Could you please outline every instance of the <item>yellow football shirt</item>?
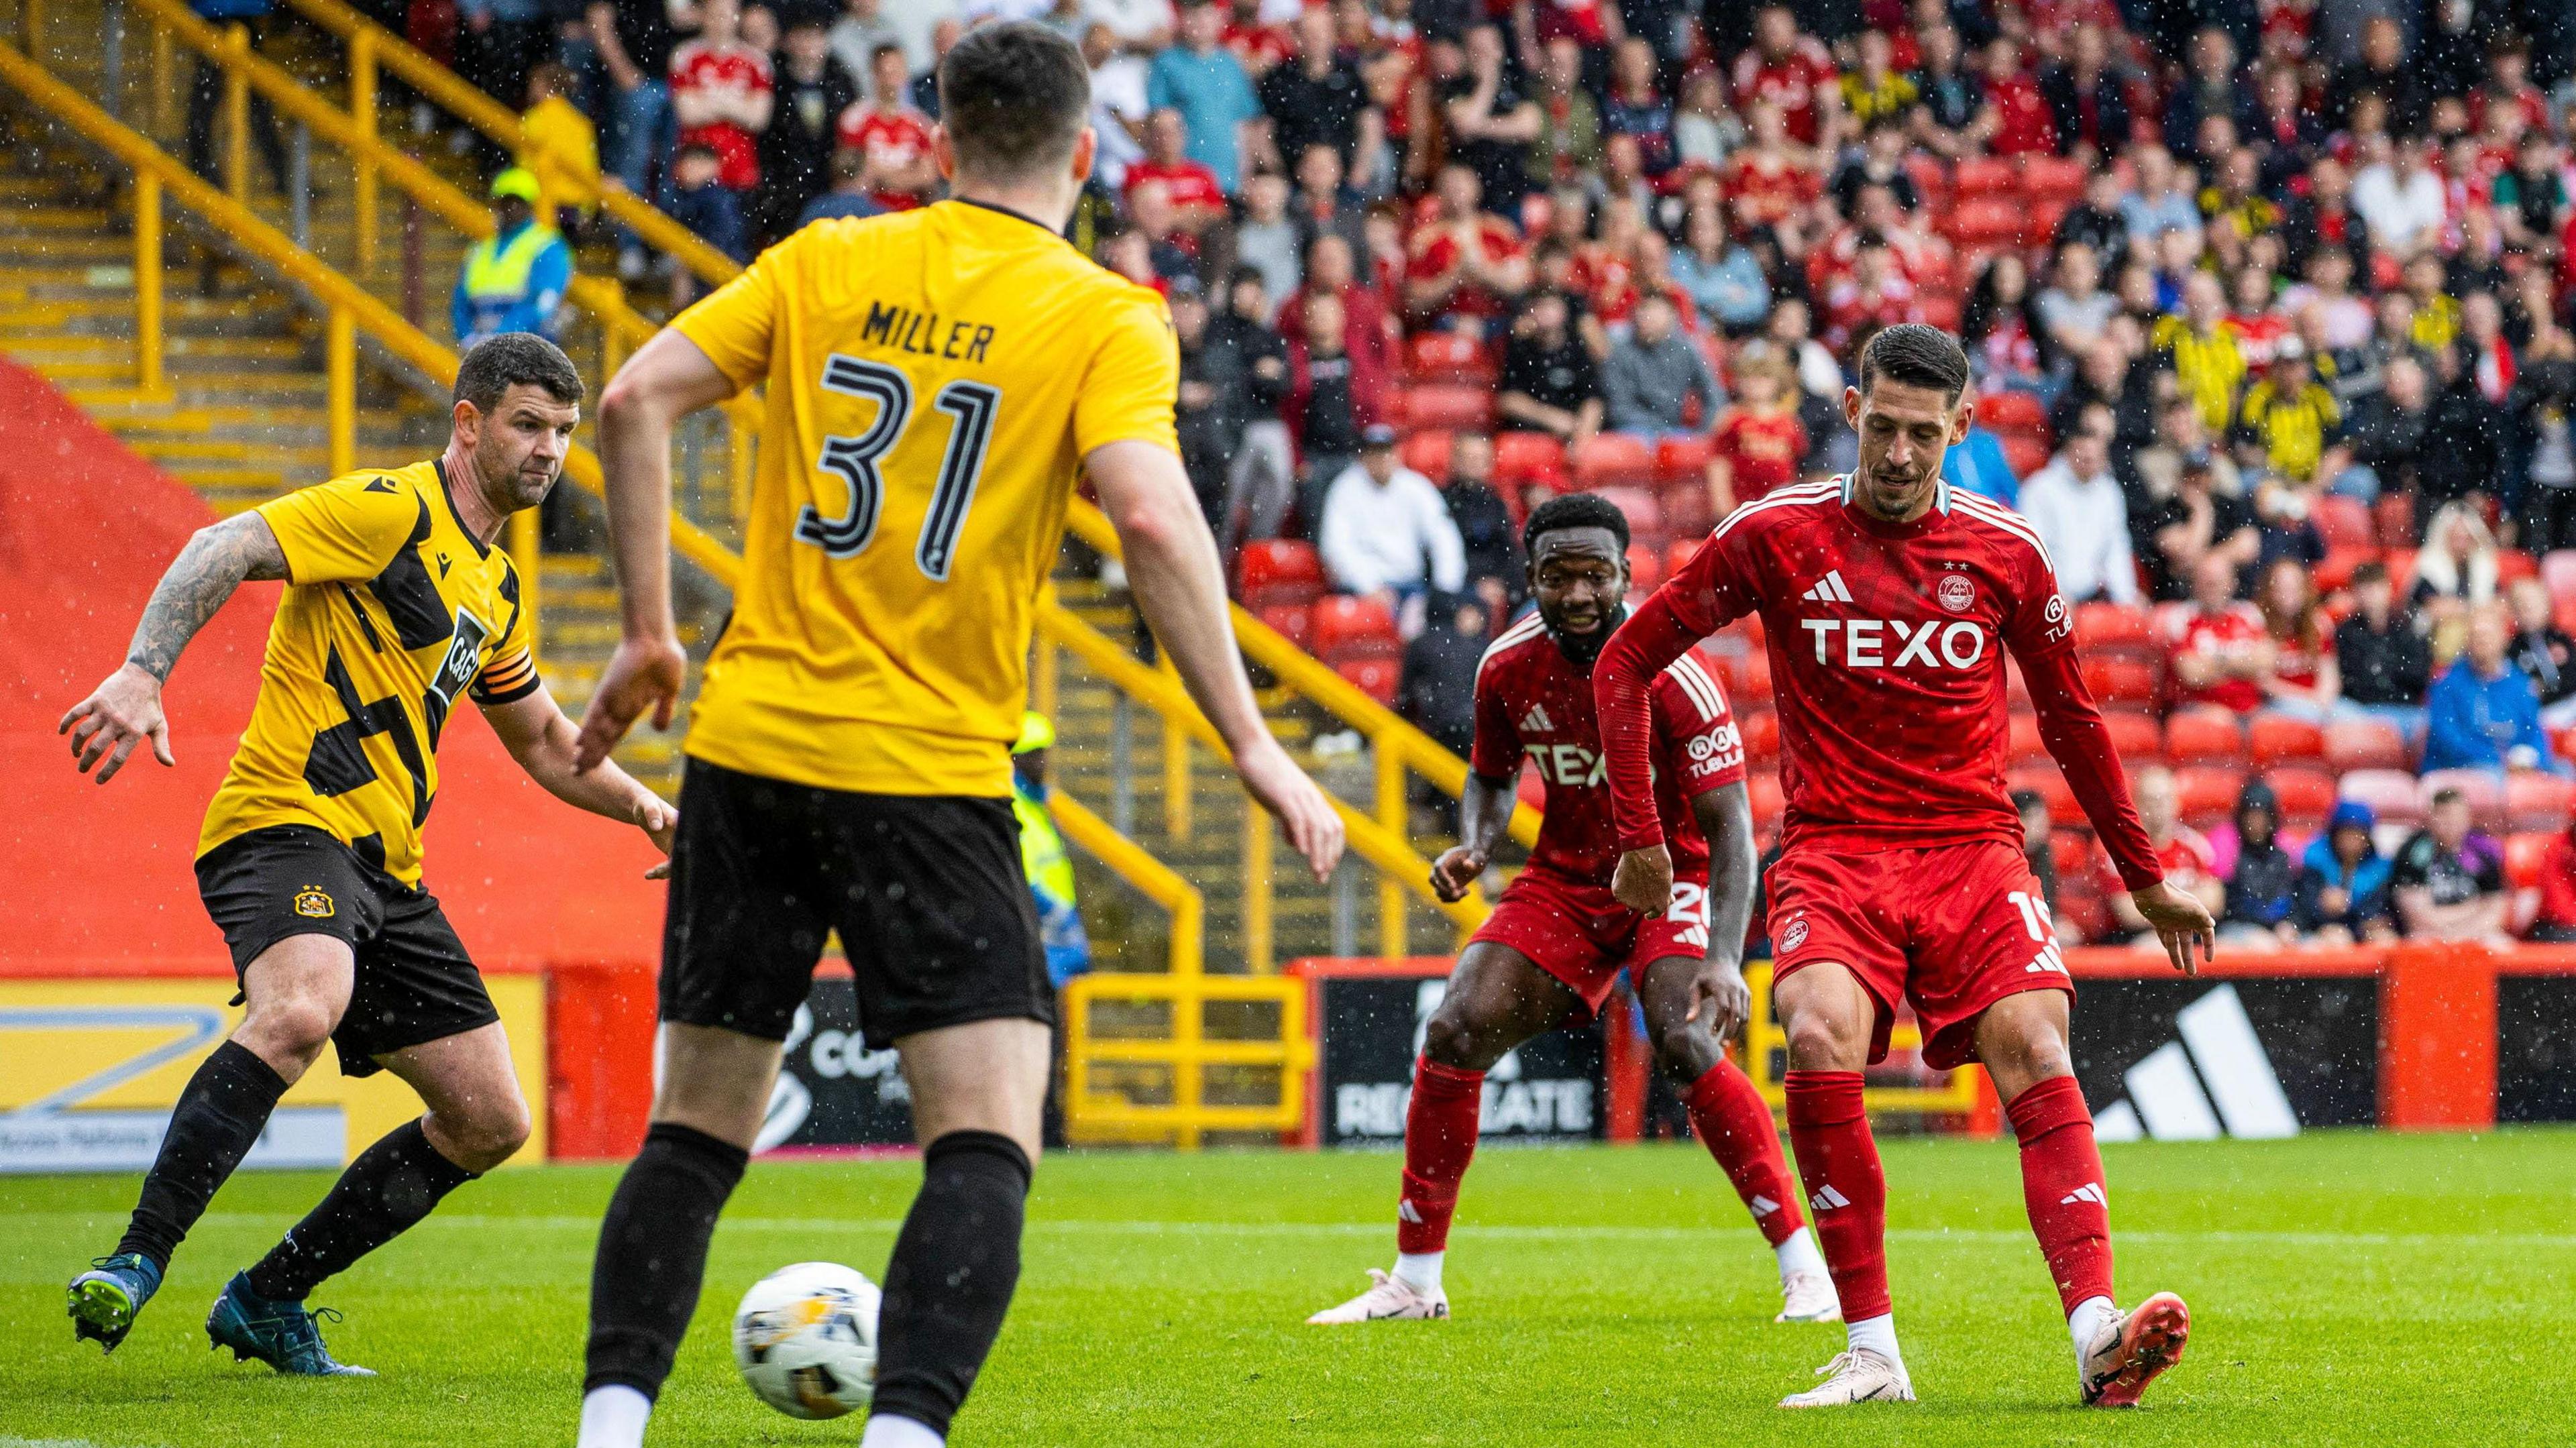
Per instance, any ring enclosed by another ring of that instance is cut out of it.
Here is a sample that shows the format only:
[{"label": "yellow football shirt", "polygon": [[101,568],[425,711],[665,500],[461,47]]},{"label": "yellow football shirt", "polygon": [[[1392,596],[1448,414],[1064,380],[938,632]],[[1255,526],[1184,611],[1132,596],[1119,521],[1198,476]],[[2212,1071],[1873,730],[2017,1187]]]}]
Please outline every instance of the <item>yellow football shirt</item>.
[{"label": "yellow football shirt", "polygon": [[1055,555],[1081,458],[1103,444],[1134,439],[1176,450],[1177,345],[1160,297],[1101,268],[1037,223],[997,208],[953,200],[891,216],[818,222],[798,231],[672,323],[739,387],[767,381],[766,412],[733,613],[705,668],[685,752],[721,767],[817,787],[879,794],[1009,796],[1008,749],[1019,729],[1037,594]]},{"label": "yellow football shirt", "polygon": [[434,459],[394,470],[357,472],[273,500],[259,508],[287,561],[289,585],[272,623],[255,710],[200,830],[199,855],[247,831],[292,823],[321,828],[406,885],[420,880],[422,827],[437,790],[436,751],[444,724],[462,694],[481,704],[508,703],[539,688],[518,578],[505,553],[481,545],[460,524],[441,464]]}]

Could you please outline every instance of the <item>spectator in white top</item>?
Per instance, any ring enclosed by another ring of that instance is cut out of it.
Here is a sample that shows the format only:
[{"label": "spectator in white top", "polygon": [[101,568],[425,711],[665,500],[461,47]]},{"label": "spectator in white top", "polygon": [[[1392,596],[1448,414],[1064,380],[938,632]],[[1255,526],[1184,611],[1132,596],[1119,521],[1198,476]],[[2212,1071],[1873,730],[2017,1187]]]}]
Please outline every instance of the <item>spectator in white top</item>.
[{"label": "spectator in white top", "polygon": [[1115,30],[1105,22],[1094,20],[1084,33],[1081,49],[1091,70],[1093,104],[1090,122],[1097,138],[1096,175],[1113,192],[1123,190],[1127,166],[1146,158],[1143,140],[1148,107],[1145,61],[1123,51]]},{"label": "spectator in white top", "polygon": [[2141,602],[2124,494],[2108,463],[2113,417],[2109,408],[2097,404],[2083,408],[2079,424],[2053,459],[2021,484],[2019,507],[2037,530],[2055,567],[2063,596],[2077,603],[2101,598],[2132,607]]},{"label": "spectator in white top", "polygon": [[1463,541],[1438,489],[1424,476],[1400,465],[1396,454],[1397,434],[1393,428],[1378,423],[1364,430],[1360,458],[1331,483],[1322,507],[1318,543],[1330,580],[1342,592],[1382,600],[1405,621],[1407,636],[1420,630],[1420,599],[1427,588],[1453,594],[1464,590],[1466,566]]},{"label": "spectator in white top", "polygon": [[2446,213],[2446,193],[2442,180],[2424,164],[2424,143],[2411,138],[2395,143],[2380,135],[2369,140],[2369,162],[2354,179],[2349,205],[2366,223],[2375,245],[2401,259],[2433,244],[2440,236]]}]

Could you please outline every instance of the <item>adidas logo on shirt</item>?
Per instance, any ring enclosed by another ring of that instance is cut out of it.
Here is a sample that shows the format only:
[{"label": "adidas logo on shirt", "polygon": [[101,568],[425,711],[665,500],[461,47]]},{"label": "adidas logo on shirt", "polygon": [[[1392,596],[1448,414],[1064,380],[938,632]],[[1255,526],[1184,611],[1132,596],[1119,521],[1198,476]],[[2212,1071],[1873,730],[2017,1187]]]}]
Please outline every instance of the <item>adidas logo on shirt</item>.
[{"label": "adidas logo on shirt", "polygon": [[1542,705],[1533,705],[1532,709],[1520,721],[1519,728],[1525,732],[1548,732],[1556,728]]},{"label": "adidas logo on shirt", "polygon": [[2062,1198],[2060,1204],[2071,1204],[2081,1201],[2089,1201],[2107,1208],[2107,1195],[2101,1184],[2088,1182]]},{"label": "adidas logo on shirt", "polygon": [[1778,1209],[1779,1203],[1761,1194],[1756,1194],[1748,1203],[1752,1214],[1758,1218],[1767,1216]]},{"label": "adidas logo on shirt", "polygon": [[1810,1207],[1818,1213],[1849,1206],[1849,1199],[1828,1183],[1810,1198]]},{"label": "adidas logo on shirt", "polygon": [[1831,570],[1817,583],[1800,596],[1804,601],[1848,604],[1854,601],[1839,574],[1839,569]]}]

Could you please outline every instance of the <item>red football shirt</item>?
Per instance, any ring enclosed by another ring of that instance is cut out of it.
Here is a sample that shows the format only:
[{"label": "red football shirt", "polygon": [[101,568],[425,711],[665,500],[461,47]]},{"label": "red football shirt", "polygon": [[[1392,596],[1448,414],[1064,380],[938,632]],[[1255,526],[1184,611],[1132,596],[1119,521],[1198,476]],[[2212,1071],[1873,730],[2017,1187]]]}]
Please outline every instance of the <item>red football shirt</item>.
[{"label": "red football shirt", "polygon": [[[1583,884],[1608,888],[1619,856],[1590,673],[1574,667],[1535,612],[1503,632],[1482,658],[1475,686],[1476,731],[1470,760],[1474,772],[1489,780],[1516,779],[1524,757],[1536,767],[1544,786],[1544,819],[1528,867]],[[1656,806],[1671,846],[1676,879],[1705,882],[1709,850],[1689,807],[1690,798],[1744,778],[1743,741],[1719,686],[1697,660],[1685,654],[1658,677],[1651,691]]]},{"label": "red football shirt", "polygon": [[1839,87],[1839,72],[1825,48],[1813,37],[1799,36],[1786,56],[1775,60],[1765,57],[1757,46],[1739,55],[1731,76],[1736,108],[1743,111],[1754,99],[1767,99],[1780,107],[1789,136],[1803,145],[1817,141],[1820,127],[1819,94]]},{"label": "red football shirt", "polygon": [[[1411,280],[1432,280],[1446,275],[1461,262],[1459,244],[1448,225],[1437,223],[1416,232],[1405,275]],[[1470,284],[1456,288],[1441,311],[1446,314],[1498,317],[1508,313],[1509,308],[1503,300],[1482,286]],[[1487,262],[1500,263],[1519,253],[1517,236],[1503,222],[1485,215],[1476,221],[1476,243]]]},{"label": "red football shirt", "polygon": [[2021,516],[1978,496],[1942,487],[1934,508],[1907,524],[1877,520],[1846,500],[1847,477],[1783,490],[1738,510],[1614,637],[1595,673],[1622,847],[1657,844],[1659,822],[1645,806],[1646,767],[1634,706],[1635,678],[1738,617],[1761,614],[1781,724],[1785,848],[1858,853],[1986,841],[2021,845],[2021,826],[2004,784],[2009,742],[2004,650],[2019,659],[2052,752],[2133,889],[2160,878],[2100,716],[2076,669],[2071,618],[2038,535]]},{"label": "red football shirt", "polygon": [[1794,482],[1809,445],[1805,431],[1794,409],[1764,414],[1737,407],[1726,412],[1713,437],[1716,455],[1730,462],[1732,491],[1738,505],[1753,502]]},{"label": "red football shirt", "polygon": [[[840,146],[858,150],[872,160],[894,167],[909,166],[931,149],[930,123],[925,115],[906,106],[875,108],[861,102],[844,109],[837,126]],[[921,206],[923,197],[907,192],[879,189],[870,191],[871,199],[893,211]]]},{"label": "red football shirt", "polygon": [[1146,182],[1160,182],[1165,186],[1168,198],[1176,208],[1201,207],[1224,211],[1227,203],[1222,187],[1212,170],[1203,163],[1185,158],[1169,166],[1147,160],[1133,163],[1126,169],[1122,194],[1131,195]]},{"label": "red football shirt", "polygon": [[1822,193],[1821,177],[1813,170],[1783,161],[1774,166],[1764,160],[1759,152],[1748,147],[1729,157],[1722,168],[1723,189],[1740,221],[1749,225],[1775,225],[1791,218],[1801,209],[1814,203]]},{"label": "red football shirt", "polygon": [[1996,110],[1998,125],[1987,146],[1992,156],[2003,157],[2055,152],[2057,140],[2055,115],[2031,74],[2020,73],[1987,81],[1987,101]]},{"label": "red football shirt", "polygon": [[[773,90],[772,70],[766,54],[741,42],[720,49],[694,39],[675,50],[671,56],[669,83],[675,98],[695,92],[739,91],[755,95]],[[757,141],[753,134],[730,120],[683,130],[678,137],[680,145],[705,144],[720,158],[719,183],[730,189],[745,190],[757,184],[759,177]]]},{"label": "red football shirt", "polygon": [[[2250,604],[2236,603],[2214,616],[2193,609],[2173,623],[2169,635],[2169,652],[2176,658],[2186,655],[2242,656],[2262,647],[2269,637],[2260,616]],[[2203,689],[2182,689],[2183,702],[2215,704],[2243,714],[2260,707],[2265,698],[2259,685],[2249,677],[2225,676]]]}]

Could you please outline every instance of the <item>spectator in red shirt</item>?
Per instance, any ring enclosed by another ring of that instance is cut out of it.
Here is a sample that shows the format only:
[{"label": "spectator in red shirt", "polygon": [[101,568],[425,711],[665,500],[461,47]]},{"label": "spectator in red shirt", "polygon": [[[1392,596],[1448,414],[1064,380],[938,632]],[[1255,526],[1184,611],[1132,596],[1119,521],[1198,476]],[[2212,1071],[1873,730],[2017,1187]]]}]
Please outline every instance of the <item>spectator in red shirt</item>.
[{"label": "spectator in red shirt", "polygon": [[1770,4],[1756,14],[1754,47],[1737,58],[1731,80],[1737,110],[1749,112],[1755,101],[1766,101],[1780,108],[1788,136],[1802,146],[1820,147],[1829,153],[1841,142],[1840,75],[1827,50],[1814,38],[1799,34],[1793,13],[1786,5]]},{"label": "spectator in red shirt", "polygon": [[1848,350],[1859,335],[1902,322],[1921,320],[1920,307],[1912,286],[1897,272],[1890,249],[1880,237],[1864,237],[1855,255],[1853,276],[1835,283],[1825,295],[1823,341],[1840,353]]},{"label": "spectator in red shirt", "polygon": [[1345,339],[1350,351],[1379,378],[1392,377],[1398,369],[1401,332],[1378,290],[1356,283],[1352,248],[1336,233],[1318,235],[1307,249],[1302,285],[1282,303],[1275,327],[1285,337],[1303,334],[1305,309],[1311,300],[1328,295],[1341,303],[1345,319]]},{"label": "spectator in red shirt", "polygon": [[682,145],[702,145],[712,151],[719,161],[718,182],[730,191],[747,192],[759,182],[758,137],[770,124],[774,102],[773,72],[767,55],[740,40],[740,0],[702,0],[700,36],[673,51],[670,63],[670,87]]},{"label": "spectator in red shirt", "polygon": [[2234,598],[2237,568],[2229,559],[2214,554],[2203,558],[2192,574],[2192,609],[2169,627],[2169,664],[2180,702],[2214,704],[2240,714],[2249,713],[2264,703],[2263,682],[2273,675],[2276,651],[2259,613]]},{"label": "spectator in red shirt", "polygon": [[1999,34],[1986,48],[1985,90],[1986,110],[1977,123],[1991,155],[2008,158],[2034,154],[2054,154],[2059,150],[2056,116],[2033,75],[2024,64],[2019,44],[2009,36]]},{"label": "spectator in red shirt", "polygon": [[1767,356],[1736,369],[1737,401],[1720,418],[1714,431],[1709,481],[1712,502],[1718,518],[1795,481],[1809,442],[1798,416],[1795,387],[1785,362]]},{"label": "spectator in red shirt", "polygon": [[1528,286],[1530,263],[1516,232],[1506,223],[1481,209],[1481,190],[1475,173],[1462,165],[1444,166],[1436,183],[1436,213],[1413,237],[1406,273],[1406,304],[1409,314],[1435,327],[1483,334]]},{"label": "spectator in red shirt", "polygon": [[1729,157],[1722,171],[1725,193],[1733,203],[1739,226],[1797,227],[1822,192],[1822,181],[1812,152],[1790,143],[1784,112],[1775,102],[1756,100],[1747,109],[1753,141]]},{"label": "spectator in red shirt", "polygon": [[2332,622],[2325,616],[2307,565],[2284,556],[2263,571],[2257,602],[2272,649],[2272,668],[2258,682],[2266,697],[2262,707],[2322,725],[2341,698],[2340,667],[2332,636]]},{"label": "spectator in red shirt", "polygon": [[885,42],[872,52],[870,69],[872,101],[862,100],[844,109],[837,126],[840,146],[860,152],[865,158],[870,198],[891,211],[918,207],[934,194],[940,182],[933,153],[930,118],[905,103],[908,72],[902,46]]},{"label": "spectator in red shirt", "polygon": [[1128,165],[1124,185],[1129,195],[1146,182],[1160,182],[1173,208],[1176,226],[1195,239],[1228,215],[1225,193],[1212,168],[1186,155],[1187,130],[1180,111],[1166,107],[1149,114],[1145,137],[1146,159]]},{"label": "spectator in red shirt", "polygon": [[[2216,874],[2214,851],[2205,836],[2179,820],[2178,790],[2173,772],[2160,765],[2142,769],[2131,780],[2136,807],[2167,883],[2196,897],[2215,917],[2224,904],[2224,883]],[[2137,943],[2156,945],[2156,937],[2134,908],[2108,858],[2097,849],[2098,869],[2108,883],[2100,892],[2111,908],[2113,930],[2102,943],[2124,939]]]}]

